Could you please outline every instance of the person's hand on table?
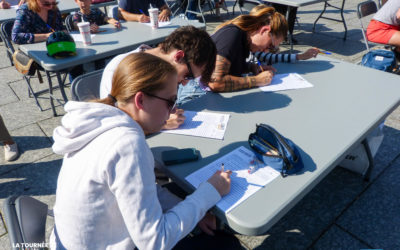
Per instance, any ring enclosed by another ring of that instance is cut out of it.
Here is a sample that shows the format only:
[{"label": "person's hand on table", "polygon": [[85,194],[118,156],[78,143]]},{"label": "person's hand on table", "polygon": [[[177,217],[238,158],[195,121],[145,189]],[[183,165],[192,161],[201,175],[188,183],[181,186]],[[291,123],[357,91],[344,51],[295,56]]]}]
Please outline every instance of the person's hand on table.
[{"label": "person's hand on table", "polygon": [[171,13],[169,9],[165,8],[167,9],[164,9],[160,12],[159,17],[158,16],[160,22],[169,21]]},{"label": "person's hand on table", "polygon": [[301,53],[297,54],[297,59],[300,60],[305,60],[309,59],[313,57],[316,57],[320,51],[318,48],[311,48],[309,49],[303,53]]},{"label": "person's hand on table", "polygon": [[265,86],[270,84],[274,75],[274,71],[272,70],[266,70],[260,73],[256,76],[256,86],[260,87],[261,86]]},{"label": "person's hand on table", "polygon": [[231,170],[223,171],[219,170],[215,172],[208,180],[209,183],[214,186],[214,188],[218,191],[221,196],[223,196],[229,193],[230,191],[231,184],[231,180],[230,175],[231,177],[232,172]]},{"label": "person's hand on table", "polygon": [[97,33],[99,28],[100,27],[96,24],[94,23],[90,25],[90,32],[93,33]]},{"label": "person's hand on table", "polygon": [[145,15],[146,14],[141,14],[140,16],[139,14],[138,21],[142,23],[146,23],[150,22],[150,17]]},{"label": "person's hand on table", "polygon": [[115,27],[119,29],[120,27],[121,29],[121,23],[118,21],[114,19],[110,19],[109,22],[111,24]]},{"label": "person's hand on table", "polygon": [[9,3],[3,0],[3,1],[0,2],[0,9],[9,9],[11,6]]},{"label": "person's hand on table", "polygon": [[172,114],[170,114],[170,116],[166,123],[163,127],[163,129],[168,129],[168,130],[172,129],[176,129],[177,128],[182,124],[184,123],[186,117],[183,115],[184,111],[183,109],[176,109],[176,112]]},{"label": "person's hand on table", "polygon": [[198,225],[201,230],[205,233],[209,235],[214,236],[214,230],[216,230],[216,217],[212,214],[208,212],[207,212],[203,218],[199,221]]}]

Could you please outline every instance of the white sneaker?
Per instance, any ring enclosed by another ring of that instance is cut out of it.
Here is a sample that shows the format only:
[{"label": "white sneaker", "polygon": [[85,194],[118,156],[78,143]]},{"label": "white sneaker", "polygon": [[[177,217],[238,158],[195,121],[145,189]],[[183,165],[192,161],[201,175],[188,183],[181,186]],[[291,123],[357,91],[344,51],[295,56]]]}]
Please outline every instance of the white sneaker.
[{"label": "white sneaker", "polygon": [[6,144],[4,146],[5,160],[8,161],[12,161],[16,159],[19,155],[18,147],[16,143],[10,145]]}]

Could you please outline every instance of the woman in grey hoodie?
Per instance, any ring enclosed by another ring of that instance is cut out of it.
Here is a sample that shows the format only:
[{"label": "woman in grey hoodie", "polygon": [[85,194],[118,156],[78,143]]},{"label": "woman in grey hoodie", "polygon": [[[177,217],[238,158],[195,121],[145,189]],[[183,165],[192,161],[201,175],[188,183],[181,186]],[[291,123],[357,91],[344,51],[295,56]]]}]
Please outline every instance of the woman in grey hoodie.
[{"label": "woman in grey hoodie", "polygon": [[53,151],[65,156],[58,179],[55,208],[55,225],[50,241],[52,249],[141,249],[170,249],[180,240],[192,230],[210,208],[216,204],[230,189],[230,171],[218,171],[206,182],[200,185],[198,189],[182,201],[156,185],[154,173],[154,159],[145,139],[145,134],[159,131],[175,108],[177,85],[177,72],[171,64],[155,56],[144,53],[135,53],[128,56],[119,64],[113,78],[112,90],[107,98],[90,102],[68,102],[65,106],[66,114],[62,120],[62,125],[56,128],[53,135],[54,140]]}]

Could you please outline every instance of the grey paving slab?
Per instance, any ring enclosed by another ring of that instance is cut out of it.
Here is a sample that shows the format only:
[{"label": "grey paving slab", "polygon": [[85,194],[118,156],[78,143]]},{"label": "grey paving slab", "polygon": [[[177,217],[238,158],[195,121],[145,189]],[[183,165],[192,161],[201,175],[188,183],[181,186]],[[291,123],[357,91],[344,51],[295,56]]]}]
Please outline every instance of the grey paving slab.
[{"label": "grey paving slab", "polygon": [[[16,67],[8,67],[4,68],[1,68],[0,71],[0,75],[1,75],[3,79],[7,79],[7,82],[17,81],[21,79],[22,79],[22,75],[14,68]],[[5,56],[4,59],[6,59]],[[8,58],[7,59],[8,61]]]},{"label": "grey paving slab", "polygon": [[[55,201],[55,193],[58,175],[62,161],[61,156],[53,154],[36,162],[29,164],[3,175],[0,175],[0,190],[3,190],[0,194],[0,208],[3,208],[4,199],[11,195],[26,195],[31,196],[47,204],[51,209],[54,205]],[[46,238],[48,238],[54,225],[54,221],[52,217],[47,217],[46,228]],[[7,250],[9,245],[8,235],[0,237],[0,250],[3,246]]]},{"label": "grey paving slab", "polygon": [[1,146],[0,153],[0,177],[1,179],[1,174],[5,173],[13,169],[15,169],[53,154],[51,147],[52,144],[50,140],[42,131],[37,124],[34,123],[18,129],[10,131],[11,135],[18,145],[19,149],[21,153],[20,157],[16,161],[10,162],[4,162],[4,150]]},{"label": "grey paving slab", "polygon": [[61,125],[61,120],[63,116],[59,116],[57,117],[51,118],[37,122],[42,130],[49,138],[50,139],[54,142],[52,138],[53,132],[53,131],[57,126]]},{"label": "grey paving slab", "polygon": [[370,249],[371,247],[365,244],[351,235],[341,229],[337,225],[333,225],[319,240],[311,249],[318,250],[333,250],[344,249],[348,250],[355,249],[353,250],[364,249]]},{"label": "grey paving slab", "polygon": [[9,131],[17,129],[36,122],[42,120],[50,118],[53,116],[52,111],[48,110],[41,112],[37,106],[29,100],[24,100],[17,102],[8,104],[0,106],[0,112],[7,127]]},{"label": "grey paving slab", "polygon": [[352,234],[362,239],[369,244],[372,248],[389,249],[400,249],[400,217],[398,212],[400,208],[400,182],[397,180],[400,173],[400,159],[397,159],[371,186],[339,219],[337,223]]},{"label": "grey paving slab", "polygon": [[[34,106],[40,111],[40,110],[36,103],[34,98],[29,96],[27,83],[23,80],[10,83],[10,86],[19,98],[29,103]],[[38,96],[38,100],[41,106],[44,111],[51,111],[51,107],[50,104],[48,91]],[[44,81],[41,85],[38,81],[37,78],[33,78],[31,83],[33,88],[35,92],[46,90],[48,90],[48,84],[47,79],[44,79]],[[57,88],[53,90],[53,96],[59,100],[58,102],[54,102],[58,112],[63,110],[61,106],[64,102],[62,98],[60,90]],[[68,98],[70,99],[70,89],[69,84],[65,89]],[[53,84],[54,87],[54,81]]]},{"label": "grey paving slab", "polygon": [[336,168],[320,183],[279,221],[263,236],[254,237],[246,236],[238,236],[242,241],[252,249],[293,249],[304,249],[310,246],[320,235],[323,230],[329,226],[342,211],[360,194],[367,184],[359,176],[340,168]]},{"label": "grey paving slab", "polygon": [[2,82],[0,84],[0,102],[0,106],[5,104],[12,103],[19,101],[19,99],[14,92],[7,83],[3,80],[5,82]]},{"label": "grey paving slab", "polygon": [[0,60],[0,69],[4,68],[9,67],[11,66],[10,62],[7,56],[5,48],[3,43],[1,41],[0,46],[0,58],[4,58],[5,59]]}]

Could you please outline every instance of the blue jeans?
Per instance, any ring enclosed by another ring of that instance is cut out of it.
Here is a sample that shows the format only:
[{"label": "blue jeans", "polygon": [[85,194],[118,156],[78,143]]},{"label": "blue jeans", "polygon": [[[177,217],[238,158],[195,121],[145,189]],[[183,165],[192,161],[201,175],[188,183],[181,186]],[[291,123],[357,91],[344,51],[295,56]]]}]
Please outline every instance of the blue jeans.
[{"label": "blue jeans", "polygon": [[179,86],[178,93],[178,97],[177,104],[180,105],[197,98],[207,93],[207,91],[203,90],[199,85],[198,81],[196,80],[191,80],[184,86],[180,84]]}]

